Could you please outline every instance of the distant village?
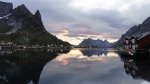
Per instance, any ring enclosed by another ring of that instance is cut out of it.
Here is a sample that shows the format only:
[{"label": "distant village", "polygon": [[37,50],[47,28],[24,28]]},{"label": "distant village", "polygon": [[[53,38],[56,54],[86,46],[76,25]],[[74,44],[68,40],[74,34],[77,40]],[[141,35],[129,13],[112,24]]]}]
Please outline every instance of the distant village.
[{"label": "distant village", "polygon": [[[150,37],[150,32],[146,32],[138,35],[134,35],[125,37],[124,41],[122,46],[120,46],[121,49],[130,50],[135,51],[135,50],[150,49],[150,39],[149,41]],[[104,47],[96,46],[89,45],[83,46],[80,45],[76,46],[70,46],[58,45],[54,44],[40,45],[34,45],[30,46],[24,45],[19,45],[12,42],[10,42],[0,41],[0,49],[5,48],[24,48],[22,49],[31,48],[62,48],[66,49],[73,48],[102,48]]]},{"label": "distant village", "polygon": [[30,49],[35,48],[33,49],[40,48],[54,48],[59,49],[57,48],[64,49],[68,49],[73,48],[73,46],[69,46],[59,45],[54,44],[40,45],[34,45],[30,46],[24,45],[19,45],[12,42],[10,42],[0,41],[0,50],[3,49],[13,49],[17,48],[22,49]]}]

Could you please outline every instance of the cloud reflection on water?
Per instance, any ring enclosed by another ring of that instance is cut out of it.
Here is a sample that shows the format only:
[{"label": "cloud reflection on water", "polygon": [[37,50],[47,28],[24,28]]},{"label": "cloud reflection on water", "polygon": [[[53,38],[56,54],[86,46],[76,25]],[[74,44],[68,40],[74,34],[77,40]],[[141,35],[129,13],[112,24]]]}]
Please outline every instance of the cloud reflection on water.
[{"label": "cloud reflection on water", "polygon": [[[116,51],[113,51],[107,50],[108,52],[107,56],[103,56],[93,55],[89,57],[84,55],[83,55],[81,51],[77,49],[73,49],[75,50],[71,50],[69,53],[65,54],[61,54],[54,60],[49,63],[45,66],[41,75],[40,82],[39,84],[46,84],[43,82],[48,81],[45,83],[56,84],[140,84],[141,81],[139,80],[134,81],[131,77],[128,77],[125,73],[123,68],[123,64],[120,60]],[[67,60],[67,65],[66,63]]]},{"label": "cloud reflection on water", "polygon": [[61,54],[54,60],[60,62],[60,64],[64,65],[68,65],[70,61],[68,60],[75,59],[79,61],[77,62],[87,62],[98,61],[105,62],[106,63],[109,58],[110,60],[110,57],[118,57],[118,54],[116,52],[107,50],[99,49],[91,49],[93,50],[89,49],[74,49],[69,52],[70,53],[65,54]]}]

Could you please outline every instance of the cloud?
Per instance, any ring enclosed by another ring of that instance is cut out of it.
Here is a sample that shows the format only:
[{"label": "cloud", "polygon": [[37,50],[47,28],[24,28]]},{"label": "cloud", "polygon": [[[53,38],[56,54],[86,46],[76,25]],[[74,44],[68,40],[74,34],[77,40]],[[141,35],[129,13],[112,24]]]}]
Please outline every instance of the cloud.
[{"label": "cloud", "polygon": [[[47,83],[58,84],[64,82],[62,83],[69,84],[112,84],[110,83],[117,84],[138,84],[141,80],[137,81],[139,80],[134,81],[130,76],[126,75],[126,74],[123,67],[123,62],[121,62],[119,57],[116,55],[112,57],[111,57],[108,55],[109,53],[113,54],[110,52],[109,51],[107,55],[109,56],[100,56],[100,57],[93,55],[95,56],[90,57],[84,56],[80,51],[76,50],[72,50],[71,52],[67,54],[59,55],[58,58],[57,58],[50,63],[45,66],[40,77],[39,84],[43,84]],[[68,60],[69,62],[70,63],[66,66],[62,65],[59,64],[63,63],[58,60],[56,60],[60,58],[64,60]]]},{"label": "cloud", "polygon": [[63,36],[74,37],[79,37],[81,35],[74,33],[70,33],[72,34],[66,34]]},{"label": "cloud", "polygon": [[[102,39],[106,39],[110,40],[114,39],[116,40],[120,38],[122,34],[123,34],[130,28],[134,25],[137,25],[143,22],[146,18],[150,16],[150,9],[149,11],[150,5],[150,1],[148,0],[113,0],[109,1],[103,0],[56,0],[41,0],[43,1],[37,0],[31,0],[27,2],[28,1],[22,0],[3,0],[1,1],[12,2],[14,5],[14,7],[19,6],[17,5],[25,4],[29,10],[34,14],[36,10],[40,10],[45,28],[51,33],[63,40],[66,40],[66,38],[71,39],[78,37],[88,38],[89,37],[97,38]],[[66,34],[64,30],[68,31]]]},{"label": "cloud", "polygon": [[133,24],[129,21],[124,21],[120,24],[125,25],[130,25]]}]

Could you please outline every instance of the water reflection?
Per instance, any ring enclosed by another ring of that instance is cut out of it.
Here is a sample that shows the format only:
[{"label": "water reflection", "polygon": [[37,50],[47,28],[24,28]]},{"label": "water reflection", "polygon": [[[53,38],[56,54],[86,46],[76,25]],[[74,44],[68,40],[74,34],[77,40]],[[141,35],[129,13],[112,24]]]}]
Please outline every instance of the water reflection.
[{"label": "water reflection", "polygon": [[[47,62],[48,62],[55,58],[56,57],[58,52],[61,53],[63,52],[59,51],[56,51],[56,50],[52,52],[50,52],[43,50],[25,51],[27,50],[17,50],[13,51],[0,51],[0,84],[28,84],[26,83],[32,82],[32,84],[38,84],[41,72],[42,72],[43,68]],[[66,53],[69,51],[63,51]]]},{"label": "water reflection", "polygon": [[45,66],[43,70],[41,75],[39,84],[140,84],[141,81],[135,81],[131,78],[125,75],[124,69],[122,68],[123,64],[120,60],[118,53],[116,50],[106,50],[107,54],[107,56],[101,55],[103,56],[99,56],[96,54],[91,55],[93,56],[88,56],[84,55],[80,49],[74,49],[69,52],[70,53],[63,54],[59,54],[56,59],[53,60]]},{"label": "water reflection", "polygon": [[[13,50],[8,52],[2,51],[2,54],[0,50],[0,84],[142,84],[146,83],[145,81],[141,82],[141,80],[134,80],[130,77],[125,74],[128,73],[129,75],[129,71],[125,73],[123,66],[124,66],[124,62],[120,61],[120,57],[118,55],[118,51],[114,50],[108,50],[110,49],[101,50],[107,52],[107,53],[106,57],[104,53],[102,55],[98,53],[90,54],[93,56],[88,56],[82,53],[82,50],[78,49],[74,49],[70,51],[66,50],[31,50],[28,51],[24,50]],[[146,73],[147,70],[148,72],[147,68],[142,68],[144,69],[139,69],[144,71],[146,69],[145,74]],[[138,77],[135,74],[135,78],[140,78]],[[126,59],[121,57],[123,61],[124,59]],[[137,69],[137,66],[133,68]],[[94,51],[92,50],[92,52],[96,52]],[[137,65],[136,62],[135,65]],[[141,67],[143,67],[142,64]]]},{"label": "water reflection", "polygon": [[[149,81],[150,82],[150,61],[149,56],[150,58],[150,52],[146,52],[148,53],[139,53],[135,55],[137,56],[133,57],[129,57],[124,55],[120,56],[122,61],[123,61],[124,65],[124,68],[127,75],[129,75],[134,79],[142,79],[147,80],[144,82],[140,83],[143,84],[150,84]],[[147,81],[148,81],[147,83],[146,81]]]},{"label": "water reflection", "polygon": [[96,55],[101,56],[103,56],[101,55],[107,56],[108,52],[107,50],[101,49],[80,49],[80,51],[81,51],[83,55],[91,57],[90,56]]},{"label": "water reflection", "polygon": [[76,59],[78,62],[90,62],[95,61],[96,62],[97,61],[108,62],[109,57],[113,56],[112,57],[118,56],[117,51],[106,50],[100,49],[72,49],[69,53],[65,54],[61,54],[55,59],[58,63],[59,61],[61,65],[67,65],[71,62]]}]

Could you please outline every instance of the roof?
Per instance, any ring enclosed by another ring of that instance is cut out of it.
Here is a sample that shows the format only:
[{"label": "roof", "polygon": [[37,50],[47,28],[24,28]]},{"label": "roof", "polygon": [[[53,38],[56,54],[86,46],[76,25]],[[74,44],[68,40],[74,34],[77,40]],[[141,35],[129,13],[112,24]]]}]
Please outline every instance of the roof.
[{"label": "roof", "polygon": [[150,34],[150,30],[149,32],[142,33],[138,40],[139,40],[146,36]]},{"label": "roof", "polygon": [[146,36],[150,34],[150,30],[149,32],[145,32],[140,34],[135,34],[131,36],[127,36],[126,35],[125,40],[127,39],[131,39],[133,37],[138,38],[138,40],[139,40]]},{"label": "roof", "polygon": [[134,36],[136,38],[142,37],[141,36],[141,34],[133,34],[135,35],[131,35]]}]

